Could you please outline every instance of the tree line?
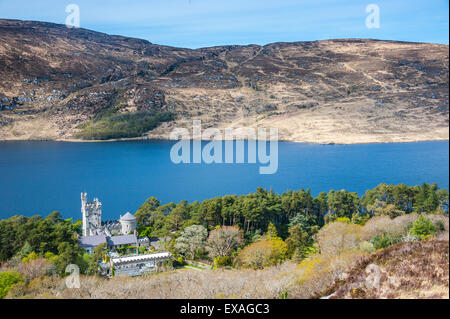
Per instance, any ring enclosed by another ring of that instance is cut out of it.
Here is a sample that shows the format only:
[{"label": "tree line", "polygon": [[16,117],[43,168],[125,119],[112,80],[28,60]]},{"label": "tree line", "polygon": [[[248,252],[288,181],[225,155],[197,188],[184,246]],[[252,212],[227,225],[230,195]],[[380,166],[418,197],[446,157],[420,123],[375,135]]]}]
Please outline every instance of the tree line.
[{"label": "tree line", "polygon": [[286,239],[289,235],[289,229],[297,224],[301,224],[303,228],[308,229],[314,226],[321,228],[325,223],[344,217],[351,219],[356,223],[363,221],[371,216],[384,215],[394,217],[402,214],[432,212],[448,213],[448,190],[439,188],[436,184],[424,184],[418,186],[396,185],[382,184],[360,196],[355,192],[349,192],[345,190],[332,190],[327,193],[323,192],[314,197],[309,189],[302,189],[294,191],[289,190],[281,194],[272,191],[259,188],[253,193],[245,195],[227,195],[190,203],[183,201],[176,203],[162,204],[156,197],[150,197],[135,213],[137,220],[139,233],[143,236],[154,237],[163,237],[170,236],[191,225],[202,225],[208,230],[212,230],[217,226],[235,226],[242,230],[246,238],[266,232],[270,223],[275,226],[280,237]]},{"label": "tree line", "polygon": [[[294,257],[300,260],[315,250],[314,236],[326,223],[343,220],[362,225],[372,216],[386,215],[392,218],[403,214],[418,213],[431,213],[448,214],[448,190],[439,188],[436,184],[425,184],[414,186],[380,184],[376,188],[367,191],[361,197],[356,193],[343,190],[323,192],[314,197],[309,190],[287,191],[281,194],[261,188],[247,195],[227,195],[190,203],[186,201],[164,204],[154,197],[150,197],[136,212],[139,236],[153,238],[167,238],[167,245],[163,248],[171,250],[175,256],[192,259],[212,259],[219,264],[229,264],[238,251],[242,253],[242,260],[250,265],[259,267],[271,264],[279,260]],[[53,264],[57,273],[64,274],[66,265],[71,263],[79,265],[81,273],[98,273],[98,262],[106,254],[106,247],[98,247],[94,255],[86,255],[79,245],[77,240],[81,233],[81,220],[63,219],[60,213],[54,212],[45,218],[38,216],[15,216],[0,221],[0,263],[7,261],[26,262],[39,258],[44,258]]]}]

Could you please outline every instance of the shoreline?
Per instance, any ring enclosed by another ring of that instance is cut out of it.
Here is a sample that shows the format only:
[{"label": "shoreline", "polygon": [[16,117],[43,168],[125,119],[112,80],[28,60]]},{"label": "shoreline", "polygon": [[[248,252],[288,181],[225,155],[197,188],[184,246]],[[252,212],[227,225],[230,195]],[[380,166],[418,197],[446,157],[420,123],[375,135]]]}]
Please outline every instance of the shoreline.
[{"label": "shoreline", "polygon": [[[123,138],[103,140],[94,140],[72,139],[12,139],[0,140],[0,143],[5,142],[10,142],[39,141],[57,142],[78,143],[105,143],[116,142],[139,141],[171,141],[175,142],[180,140],[172,140],[167,138],[151,137],[135,137],[131,138]],[[449,141],[449,138],[422,139],[411,139],[392,141],[365,141],[343,142],[322,142],[318,141],[316,142],[296,140],[284,139],[279,139],[278,142],[289,143],[303,144],[320,145],[351,145],[374,144],[385,144],[408,143],[422,142]],[[249,139],[232,139],[236,141],[248,140]],[[201,139],[201,141],[213,141],[210,139]],[[199,140],[197,139],[189,138],[188,141]],[[220,141],[227,141],[227,139],[223,139]]]}]

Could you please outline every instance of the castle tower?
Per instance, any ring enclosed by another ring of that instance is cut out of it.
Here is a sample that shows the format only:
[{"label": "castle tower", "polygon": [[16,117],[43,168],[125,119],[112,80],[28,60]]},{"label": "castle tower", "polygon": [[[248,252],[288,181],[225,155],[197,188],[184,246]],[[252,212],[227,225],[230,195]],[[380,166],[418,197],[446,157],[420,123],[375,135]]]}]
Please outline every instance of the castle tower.
[{"label": "castle tower", "polygon": [[136,229],[136,217],[131,214],[128,211],[124,216],[120,216],[120,221],[119,219],[121,226],[121,232],[123,235],[127,235],[131,233],[134,233]]},{"label": "castle tower", "polygon": [[100,229],[101,227],[101,222],[102,206],[101,202],[99,202],[98,198],[94,198],[93,202],[87,202],[87,193],[81,193],[81,201],[82,223],[83,221],[82,230],[82,236],[90,236],[95,235],[95,230]]}]

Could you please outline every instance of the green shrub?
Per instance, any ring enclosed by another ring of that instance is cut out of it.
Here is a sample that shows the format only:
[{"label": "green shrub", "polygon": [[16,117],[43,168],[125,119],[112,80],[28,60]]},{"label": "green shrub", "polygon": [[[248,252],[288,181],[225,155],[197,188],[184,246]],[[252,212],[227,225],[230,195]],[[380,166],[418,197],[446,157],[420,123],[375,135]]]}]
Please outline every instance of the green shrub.
[{"label": "green shrub", "polygon": [[350,218],[346,217],[337,217],[334,221],[334,222],[338,222],[347,223],[347,224],[351,223],[351,222]]},{"label": "green shrub", "polygon": [[117,253],[122,254],[136,253],[136,246],[122,246],[124,247],[120,247],[116,249]]},{"label": "green shrub", "polygon": [[179,255],[181,256],[179,256],[173,260],[173,261],[172,265],[175,266],[183,266],[185,265],[185,261],[183,257],[184,256]]},{"label": "green shrub", "polygon": [[214,266],[215,268],[219,268],[229,266],[233,265],[232,264],[232,258],[229,256],[227,256],[221,257],[218,256],[214,258]]},{"label": "green shrub", "polygon": [[15,284],[23,281],[22,277],[19,273],[13,272],[2,272],[4,273],[0,273],[0,299],[3,299],[7,294],[10,288],[15,285]]},{"label": "green shrub", "polygon": [[26,256],[22,258],[22,262],[24,263],[28,263],[33,260],[37,259],[40,257],[33,251]]},{"label": "green shrub", "polygon": [[354,224],[358,224],[359,225],[364,226],[367,221],[371,218],[370,214],[364,214],[354,213],[352,216],[351,222]]},{"label": "green shrub", "polygon": [[310,245],[298,247],[295,251],[291,259],[296,263],[301,263],[304,259],[308,257],[319,253],[319,249],[316,247],[314,243]]},{"label": "green shrub", "polygon": [[116,113],[104,115],[103,117],[90,121],[79,126],[81,129],[75,136],[82,139],[91,140],[103,140],[119,138],[124,138],[139,137],[144,133],[157,127],[160,123],[170,121],[174,119],[174,114],[167,112],[160,112],[141,111],[133,113]]},{"label": "green shrub", "polygon": [[438,232],[442,232],[445,231],[445,226],[443,222],[443,221],[440,220],[436,222],[436,227]]},{"label": "green shrub", "polygon": [[436,227],[435,227],[430,219],[421,215],[414,221],[414,222],[412,226],[409,231],[412,235],[419,237],[423,239],[437,232]]},{"label": "green shrub", "polygon": [[386,248],[392,245],[401,241],[401,236],[397,236],[388,234],[386,233],[381,234],[383,235],[378,235],[373,238],[372,237],[371,243],[375,248],[377,250]]}]

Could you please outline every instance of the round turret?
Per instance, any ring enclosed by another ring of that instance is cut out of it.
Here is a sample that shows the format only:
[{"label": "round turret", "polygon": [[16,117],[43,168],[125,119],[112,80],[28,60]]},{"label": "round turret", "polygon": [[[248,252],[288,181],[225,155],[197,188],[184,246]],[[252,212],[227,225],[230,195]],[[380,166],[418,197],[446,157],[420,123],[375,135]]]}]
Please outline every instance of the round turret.
[{"label": "round turret", "polygon": [[131,214],[128,211],[125,215],[120,217],[120,221],[122,230],[122,234],[126,235],[132,233],[136,230],[136,217]]}]

